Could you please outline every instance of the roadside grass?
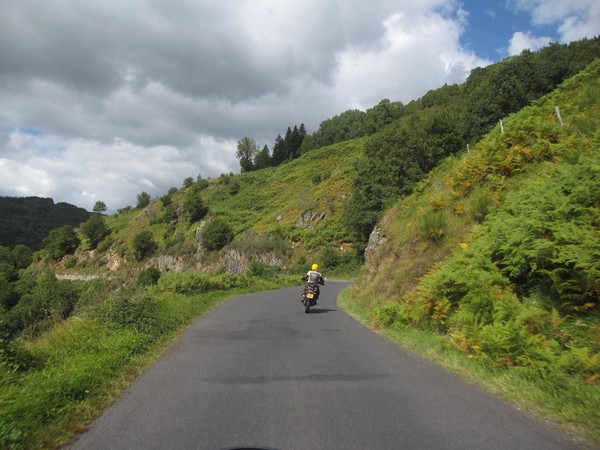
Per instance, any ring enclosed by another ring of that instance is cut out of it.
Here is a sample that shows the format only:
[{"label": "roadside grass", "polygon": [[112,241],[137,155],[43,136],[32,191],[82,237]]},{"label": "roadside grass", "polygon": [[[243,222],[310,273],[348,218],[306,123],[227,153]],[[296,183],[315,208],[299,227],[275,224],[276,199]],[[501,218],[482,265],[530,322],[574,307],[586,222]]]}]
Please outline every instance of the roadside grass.
[{"label": "roadside grass", "polygon": [[50,331],[33,340],[22,339],[19,345],[21,366],[10,366],[4,361],[0,364],[0,448],[15,449],[28,448],[56,448],[69,442],[73,435],[84,430],[87,423],[101,412],[105,406],[118,397],[127,385],[148,367],[167,348],[172,344],[185,327],[220,303],[236,295],[298,284],[292,276],[267,279],[254,279],[243,287],[207,292],[176,293],[155,288],[141,289],[135,296],[139,300],[116,296],[101,303],[95,304],[57,325]]},{"label": "roadside grass", "polygon": [[558,379],[535,377],[517,367],[500,369],[492,368],[477,360],[470,358],[451,344],[448,338],[441,334],[409,326],[403,326],[396,323],[392,328],[380,328],[372,319],[372,312],[369,307],[353,301],[350,288],[346,288],[338,297],[338,306],[365,326],[385,337],[395,344],[422,358],[442,367],[493,394],[539,420],[545,421],[551,426],[557,426],[587,447],[600,444],[600,390],[597,386],[575,378],[564,378]]}]

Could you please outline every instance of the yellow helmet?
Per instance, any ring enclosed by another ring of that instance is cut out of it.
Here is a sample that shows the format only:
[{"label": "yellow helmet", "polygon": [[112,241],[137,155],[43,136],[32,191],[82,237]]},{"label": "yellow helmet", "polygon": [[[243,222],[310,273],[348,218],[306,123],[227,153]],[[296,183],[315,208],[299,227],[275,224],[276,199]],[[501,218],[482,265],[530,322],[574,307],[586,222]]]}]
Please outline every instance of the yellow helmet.
[{"label": "yellow helmet", "polygon": [[317,271],[319,267],[318,264],[313,264],[311,268],[311,270],[316,271]]}]

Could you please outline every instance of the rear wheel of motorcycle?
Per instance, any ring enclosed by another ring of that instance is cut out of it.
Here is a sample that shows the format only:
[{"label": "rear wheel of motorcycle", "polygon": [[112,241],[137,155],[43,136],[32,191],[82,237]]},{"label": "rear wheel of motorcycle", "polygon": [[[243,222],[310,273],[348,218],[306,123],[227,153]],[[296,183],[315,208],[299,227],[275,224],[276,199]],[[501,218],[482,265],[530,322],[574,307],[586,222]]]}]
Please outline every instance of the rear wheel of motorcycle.
[{"label": "rear wheel of motorcycle", "polygon": [[305,313],[309,313],[310,307],[310,301],[311,300],[307,299],[305,301]]}]

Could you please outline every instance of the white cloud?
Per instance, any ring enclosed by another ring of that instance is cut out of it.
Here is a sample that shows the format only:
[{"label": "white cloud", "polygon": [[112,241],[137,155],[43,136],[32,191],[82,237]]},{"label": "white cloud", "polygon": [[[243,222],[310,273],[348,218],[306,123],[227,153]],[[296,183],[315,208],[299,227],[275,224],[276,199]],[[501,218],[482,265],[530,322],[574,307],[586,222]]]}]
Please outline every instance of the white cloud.
[{"label": "white cloud", "polygon": [[565,43],[581,39],[586,37],[590,38],[598,35],[600,28],[600,3],[596,0],[511,0],[516,9],[531,13],[532,17],[532,23],[535,25],[557,25],[557,29],[560,35],[560,42]]},{"label": "white cloud", "polygon": [[339,70],[336,79],[336,85],[340,94],[351,92],[353,107],[364,109],[372,106],[383,98],[407,102],[422,95],[430,88],[436,88],[446,83],[459,83],[464,81],[473,67],[486,65],[490,63],[470,52],[466,52],[460,47],[459,40],[462,30],[462,22],[431,13],[424,16],[412,17],[402,14],[393,15],[384,22],[385,34],[380,46],[370,50],[351,48],[338,54]]},{"label": "white cloud", "polygon": [[[180,187],[185,177],[214,176],[227,171],[234,161],[228,150],[234,143],[225,141],[220,142],[208,137],[200,137],[196,146],[182,150],[166,145],[151,147],[139,146],[117,138],[110,145],[84,139],[64,139],[54,136],[32,135],[16,130],[11,133],[9,144],[10,156],[0,159],[0,177],[3,181],[5,195],[24,196],[54,196],[59,192],[61,197],[55,200],[76,204],[91,210],[96,201],[103,200],[112,212],[121,207],[135,204],[137,195],[144,190],[153,196],[163,195],[171,186]],[[206,171],[201,173],[201,167]]]},{"label": "white cloud", "polygon": [[509,42],[508,52],[509,56],[520,54],[523,50],[528,49],[532,51],[538,50],[546,46],[552,42],[552,38],[544,36],[540,37],[532,35],[530,32],[525,33],[521,32],[515,32]]}]

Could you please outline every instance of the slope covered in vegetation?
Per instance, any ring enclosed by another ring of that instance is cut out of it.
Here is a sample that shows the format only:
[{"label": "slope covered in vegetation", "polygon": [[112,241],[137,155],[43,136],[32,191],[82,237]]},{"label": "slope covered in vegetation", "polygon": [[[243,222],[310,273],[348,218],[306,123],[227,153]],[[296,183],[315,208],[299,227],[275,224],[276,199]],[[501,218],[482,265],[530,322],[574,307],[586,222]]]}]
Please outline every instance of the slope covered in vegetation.
[{"label": "slope covered in vegetation", "polygon": [[[113,255],[119,255],[123,264],[134,266],[147,265],[149,257],[162,255],[176,258],[186,269],[195,268],[213,272],[224,268],[218,259],[230,251],[236,251],[245,258],[245,264],[237,272],[245,270],[250,261],[257,259],[277,270],[288,269],[295,264],[304,264],[306,257],[315,257],[325,251],[331,259],[354,259],[352,254],[338,250],[350,238],[342,220],[341,212],[351,192],[351,185],[354,174],[353,162],[362,151],[361,140],[356,140],[318,149],[282,166],[234,175],[225,175],[212,179],[187,179],[182,188],[173,188],[164,196],[156,199],[143,209],[134,209],[104,218],[110,234],[97,246],[92,259],[76,258],[71,268],[75,271],[83,269],[91,264],[102,270]],[[218,221],[231,231],[231,236],[221,245],[208,249],[203,243],[207,243],[206,228],[212,221]],[[157,245],[141,259],[135,250],[134,238],[142,232],[149,233],[149,238]],[[180,270],[170,266],[169,270]],[[271,256],[272,263],[266,262]]]},{"label": "slope covered in vegetation", "polygon": [[528,51],[483,68],[477,68],[472,71],[466,82],[460,85],[449,85],[430,91],[420,99],[411,102],[402,109],[400,118],[366,139],[364,156],[356,163],[357,176],[353,185],[353,196],[348,205],[347,221],[359,253],[364,249],[371,231],[385,209],[389,208],[396,200],[411,193],[414,186],[445,158],[465,151],[508,115],[518,111],[543,95],[552,91],[558,84],[579,72],[595,59],[600,57],[600,38],[572,42],[568,45],[553,44],[535,53]]},{"label": "slope covered in vegetation", "polygon": [[[523,110],[504,119],[502,132],[499,125],[468,153],[447,159],[416,187],[414,193],[396,204],[384,217],[366,255],[366,268],[352,288],[350,296],[354,309],[369,317],[375,326],[399,330],[408,327],[416,327],[446,336],[443,345],[456,348],[490,368],[512,372],[537,383],[561,405],[553,412],[564,422],[588,423],[591,436],[599,440],[600,418],[600,313],[598,306],[600,291],[600,59],[562,85],[558,89]],[[578,417],[569,416],[573,411],[565,405],[577,405]],[[561,126],[554,109],[557,105],[564,122]]]}]

